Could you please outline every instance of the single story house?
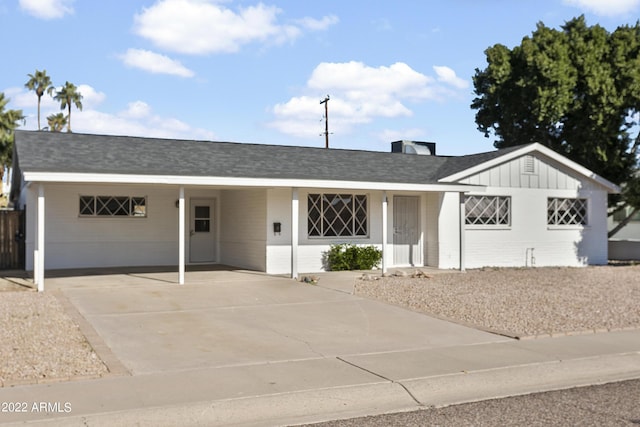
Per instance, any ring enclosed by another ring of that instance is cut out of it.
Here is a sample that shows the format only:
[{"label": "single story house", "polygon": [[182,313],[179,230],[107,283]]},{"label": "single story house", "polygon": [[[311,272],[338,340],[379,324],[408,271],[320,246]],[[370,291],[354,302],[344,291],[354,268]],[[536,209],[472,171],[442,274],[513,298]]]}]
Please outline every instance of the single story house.
[{"label": "single story house", "polygon": [[390,267],[430,266],[442,269],[461,269],[488,266],[578,266],[607,263],[607,193],[618,192],[619,187],[538,143],[464,156],[437,156],[434,144],[397,140],[389,153],[353,150],[29,131],[16,131],[14,148],[13,199],[16,209],[26,209],[26,270],[33,270],[36,283],[43,290],[45,269],[130,266],[176,266],[178,283],[183,283],[186,264],[217,263],[297,278],[299,272],[316,272],[324,270],[323,255],[333,243],[373,244],[383,251],[382,271]]}]

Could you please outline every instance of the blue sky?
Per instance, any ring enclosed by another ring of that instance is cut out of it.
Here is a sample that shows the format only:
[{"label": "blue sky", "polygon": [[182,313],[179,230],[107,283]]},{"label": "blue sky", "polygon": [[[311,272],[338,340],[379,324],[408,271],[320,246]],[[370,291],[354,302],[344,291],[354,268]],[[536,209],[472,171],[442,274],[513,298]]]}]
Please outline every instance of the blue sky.
[{"label": "blue sky", "polygon": [[[640,14],[640,0],[394,0],[320,0],[129,0],[123,1],[69,0],[0,0],[0,33],[4,42],[3,65],[0,69],[0,90],[11,99],[8,108],[21,109],[27,117],[24,129],[37,129],[35,94],[23,88],[29,73],[45,69],[57,87],[68,81],[78,85],[83,96],[83,111],[72,110],[72,128],[76,132],[311,146],[324,147],[324,109],[319,101],[329,94],[329,126],[331,147],[388,151],[392,140],[406,139],[438,142],[438,153],[454,155],[493,150],[492,141],[477,131],[470,105],[473,95],[472,78],[475,68],[485,68],[484,49],[497,43],[513,47],[533,31],[539,20],[554,28],[583,13],[589,25],[599,24],[610,30],[625,24],[634,25]],[[57,103],[45,95],[42,106],[43,126],[47,115],[60,111]]]}]

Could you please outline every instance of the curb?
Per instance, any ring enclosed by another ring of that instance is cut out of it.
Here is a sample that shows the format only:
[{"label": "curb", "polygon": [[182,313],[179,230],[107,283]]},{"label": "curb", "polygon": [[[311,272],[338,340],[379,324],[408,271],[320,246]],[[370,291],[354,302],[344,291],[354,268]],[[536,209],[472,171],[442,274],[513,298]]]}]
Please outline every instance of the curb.
[{"label": "curb", "polygon": [[[383,381],[357,385],[295,391],[280,393],[170,405],[70,416],[63,414],[58,418],[34,419],[28,422],[43,426],[63,425],[72,427],[126,425],[149,426],[185,426],[196,425],[219,426],[234,425],[238,426],[293,425],[417,410],[428,408],[436,408],[460,404],[585,386],[598,385],[625,380],[640,379],[640,352],[620,354],[504,367],[397,381]],[[6,425],[18,425],[25,421],[16,421]],[[419,403],[410,397],[415,396]]]}]

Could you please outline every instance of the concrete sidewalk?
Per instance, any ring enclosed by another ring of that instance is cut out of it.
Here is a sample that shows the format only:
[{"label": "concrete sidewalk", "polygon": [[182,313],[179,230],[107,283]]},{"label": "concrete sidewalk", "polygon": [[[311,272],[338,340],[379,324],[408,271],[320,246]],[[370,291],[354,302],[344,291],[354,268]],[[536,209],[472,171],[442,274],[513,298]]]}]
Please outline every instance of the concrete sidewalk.
[{"label": "concrete sidewalk", "polygon": [[136,275],[129,284],[123,277],[101,279],[104,285],[87,287],[79,279],[70,286],[58,286],[132,375],[0,388],[0,424],[17,424],[83,426],[285,425],[416,409],[577,386],[640,378],[640,330],[635,330],[518,341],[477,331],[398,308],[348,295],[353,275],[322,276],[322,288],[266,276],[244,277],[225,273],[213,279],[202,272],[190,276],[192,285],[178,288],[167,284],[163,275]]},{"label": "concrete sidewalk", "polygon": [[[41,385],[33,385],[0,389],[0,402],[26,402],[25,412],[0,413],[2,423],[32,422],[36,425],[96,426],[129,425],[282,425],[409,410],[577,386],[603,383],[640,377],[640,331],[624,331],[599,334],[397,352],[391,352],[190,370]],[[42,401],[50,405],[49,413],[38,412]]]}]

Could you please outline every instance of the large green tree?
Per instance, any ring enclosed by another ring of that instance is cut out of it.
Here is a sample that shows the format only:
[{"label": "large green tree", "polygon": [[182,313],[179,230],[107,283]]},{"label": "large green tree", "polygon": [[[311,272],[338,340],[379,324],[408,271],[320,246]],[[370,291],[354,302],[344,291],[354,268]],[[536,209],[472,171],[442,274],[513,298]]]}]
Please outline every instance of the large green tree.
[{"label": "large green tree", "polygon": [[640,209],[638,193],[638,152],[640,145],[639,121],[640,117],[640,24],[619,27],[611,33],[599,25],[588,26],[583,15],[565,23],[560,29],[549,28],[540,22],[532,34],[523,38],[521,44],[510,49],[500,43],[488,48],[485,52],[488,65],[485,69],[477,69],[473,78],[476,97],[470,106],[475,109],[478,128],[487,137],[495,136],[494,146],[499,148],[535,142],[545,145],[612,181],[624,185],[621,204],[620,197],[611,197],[610,203],[621,208],[627,205]]},{"label": "large green tree", "polygon": [[41,99],[45,92],[52,95],[55,90],[50,78],[47,74],[45,70],[40,71],[36,69],[35,74],[28,74],[29,80],[25,83],[25,87],[35,92],[37,96],[38,100],[37,110],[38,130],[41,130],[40,109],[41,103]]},{"label": "large green tree", "polygon": [[13,142],[14,130],[18,127],[20,122],[24,121],[24,117],[21,110],[6,109],[9,99],[5,97],[4,93],[0,93],[0,181],[4,175],[6,167],[7,167],[11,164],[13,151]]},{"label": "large green tree", "polygon": [[82,110],[82,96],[77,87],[72,83],[66,81],[65,85],[55,94],[54,99],[60,102],[61,108],[63,111],[66,107],[68,109],[67,120],[67,132],[71,132],[71,105],[73,104],[80,110]]}]

